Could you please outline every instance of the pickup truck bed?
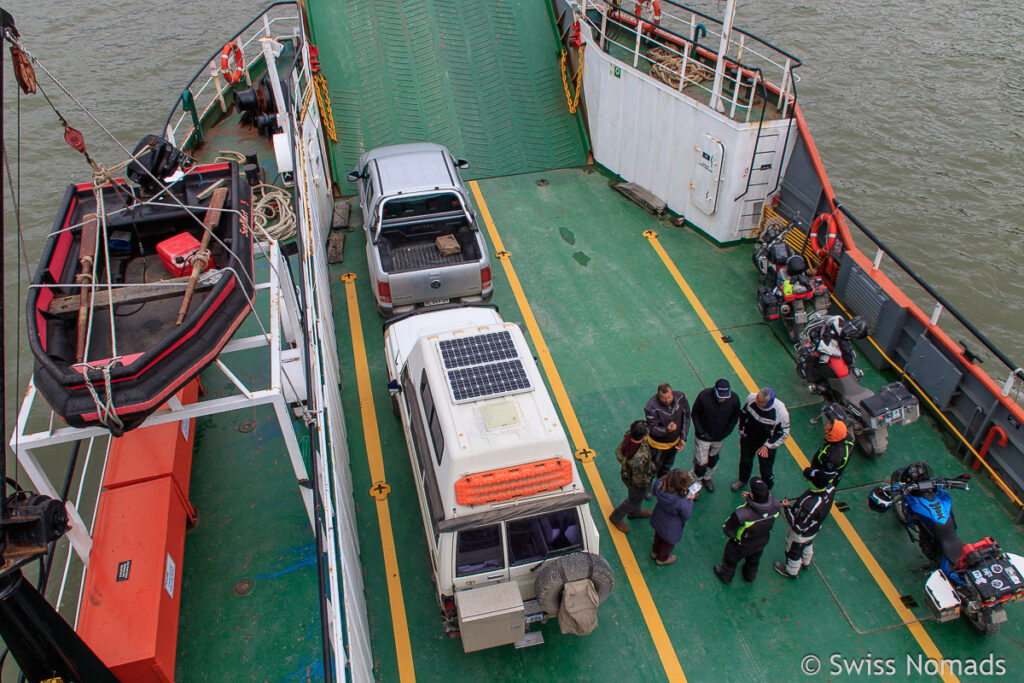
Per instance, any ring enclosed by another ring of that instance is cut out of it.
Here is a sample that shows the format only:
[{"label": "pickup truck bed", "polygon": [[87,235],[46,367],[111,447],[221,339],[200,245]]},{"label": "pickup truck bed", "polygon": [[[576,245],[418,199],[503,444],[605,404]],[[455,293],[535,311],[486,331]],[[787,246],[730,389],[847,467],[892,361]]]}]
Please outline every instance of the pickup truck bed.
[{"label": "pickup truck bed", "polygon": [[[475,237],[466,220],[461,217],[455,219],[433,220],[413,222],[396,221],[394,225],[385,225],[377,245],[383,270],[390,274],[468,263],[480,260],[480,255]],[[436,238],[443,235],[453,235],[460,245],[459,253],[444,256],[438,249],[435,242]]]}]

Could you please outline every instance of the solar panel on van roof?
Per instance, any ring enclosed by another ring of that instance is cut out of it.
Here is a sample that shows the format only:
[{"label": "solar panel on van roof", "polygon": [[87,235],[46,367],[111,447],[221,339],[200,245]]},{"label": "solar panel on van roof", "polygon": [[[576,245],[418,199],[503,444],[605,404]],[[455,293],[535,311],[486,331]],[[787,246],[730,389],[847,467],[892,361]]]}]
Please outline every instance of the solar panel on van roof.
[{"label": "solar panel on van roof", "polygon": [[450,339],[439,342],[439,346],[444,364],[447,369],[519,357],[509,331],[505,330],[499,332],[491,333],[465,338]]},{"label": "solar panel on van roof", "polygon": [[455,403],[488,396],[493,396],[527,390],[533,386],[520,359],[512,337],[507,330],[470,337],[443,340],[438,343],[452,396]]}]

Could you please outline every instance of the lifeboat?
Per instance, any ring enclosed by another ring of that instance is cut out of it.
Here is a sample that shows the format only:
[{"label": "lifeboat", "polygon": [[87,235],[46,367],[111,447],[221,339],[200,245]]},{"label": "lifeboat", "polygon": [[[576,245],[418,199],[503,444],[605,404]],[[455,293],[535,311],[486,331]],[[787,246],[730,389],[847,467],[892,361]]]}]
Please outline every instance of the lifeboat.
[{"label": "lifeboat", "polygon": [[97,188],[90,182],[69,187],[47,243],[26,302],[28,334],[34,357],[34,385],[56,413],[72,427],[103,425],[116,436],[137,426],[187,382],[211,364],[250,311],[254,296],[251,222],[252,190],[234,161],[175,170],[163,183],[153,184],[154,176],[136,163],[128,167],[128,178],[138,180],[138,187],[121,178]]}]

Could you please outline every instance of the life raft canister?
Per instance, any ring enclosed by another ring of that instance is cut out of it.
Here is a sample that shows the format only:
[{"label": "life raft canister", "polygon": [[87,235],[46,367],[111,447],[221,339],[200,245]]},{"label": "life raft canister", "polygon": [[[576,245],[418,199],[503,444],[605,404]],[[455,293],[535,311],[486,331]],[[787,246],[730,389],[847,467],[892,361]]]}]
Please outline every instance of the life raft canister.
[{"label": "life raft canister", "polygon": [[[238,83],[242,78],[244,71],[244,58],[241,50],[236,42],[232,41],[224,46],[221,53],[220,68],[226,81],[230,84]],[[229,66],[232,60],[234,63],[234,67]]]},{"label": "life raft canister", "polygon": [[[819,215],[813,222],[810,235],[810,241],[815,247],[815,254],[820,257],[831,251],[835,244],[837,239],[837,228],[835,220],[832,214],[827,212]],[[818,238],[818,231],[822,224],[827,222],[828,226],[824,245],[821,244]]]}]

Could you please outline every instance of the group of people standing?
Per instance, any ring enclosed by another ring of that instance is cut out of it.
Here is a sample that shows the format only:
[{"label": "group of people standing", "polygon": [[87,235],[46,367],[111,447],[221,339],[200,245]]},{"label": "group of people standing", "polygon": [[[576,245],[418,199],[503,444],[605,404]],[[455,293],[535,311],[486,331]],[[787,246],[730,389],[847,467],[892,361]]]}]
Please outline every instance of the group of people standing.
[{"label": "group of people standing", "polygon": [[[660,567],[678,560],[671,550],[680,541],[700,490],[715,491],[713,480],[725,439],[739,426],[740,442],[739,473],[730,490],[742,493],[744,501],[722,525],[727,539],[721,563],[712,568],[716,576],[728,586],[741,562],[744,580],[753,581],[776,519],[782,514],[789,528],[786,540],[785,561],[775,561],[773,568],[787,578],[798,578],[800,570],[808,568],[813,554],[812,543],[833,504],[836,487],[853,446],[852,432],[840,418],[825,421],[825,441],[803,473],[809,487],[798,499],[778,501],[772,494],[775,453],[789,436],[789,412],[770,387],[748,395],[742,404],[724,377],[699,393],[691,409],[685,394],[664,382],[644,407],[645,419],[632,422],[615,451],[628,496],[609,515],[609,523],[623,534],[630,531],[625,519],[649,518],[655,534],[650,555]],[[694,441],[692,466],[688,469],[673,468],[677,454],[685,448],[692,420]],[[643,502],[655,498],[653,510],[643,508]],[[751,478],[756,457],[760,476]]]}]

